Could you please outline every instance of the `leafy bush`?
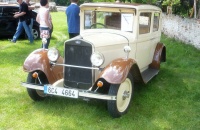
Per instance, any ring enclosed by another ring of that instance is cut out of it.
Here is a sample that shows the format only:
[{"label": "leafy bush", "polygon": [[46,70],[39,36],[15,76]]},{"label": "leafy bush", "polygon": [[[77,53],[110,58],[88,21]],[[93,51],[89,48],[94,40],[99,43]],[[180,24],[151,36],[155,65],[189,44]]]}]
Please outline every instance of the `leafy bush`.
[{"label": "leafy bush", "polygon": [[[56,5],[62,6],[66,6],[70,5],[70,0],[55,0]],[[85,2],[92,2],[94,0],[85,0],[87,1],[83,0],[79,0],[79,3],[77,4],[81,4]]]},{"label": "leafy bush", "polygon": [[[181,16],[185,17],[189,16],[189,12],[193,6],[194,2],[194,0],[121,0],[121,2],[139,3],[148,4],[152,4],[157,6],[161,8],[162,8],[163,12],[166,12],[167,8],[167,6],[172,6],[173,11],[172,9],[173,14],[181,15]],[[117,0],[84,0],[86,1],[82,0],[79,0],[79,3],[78,4],[80,5],[87,2],[114,2]],[[70,4],[70,0],[55,0],[56,5],[65,6],[71,5]],[[199,0],[197,4],[197,9],[199,8],[198,3],[200,3],[200,0]]]}]

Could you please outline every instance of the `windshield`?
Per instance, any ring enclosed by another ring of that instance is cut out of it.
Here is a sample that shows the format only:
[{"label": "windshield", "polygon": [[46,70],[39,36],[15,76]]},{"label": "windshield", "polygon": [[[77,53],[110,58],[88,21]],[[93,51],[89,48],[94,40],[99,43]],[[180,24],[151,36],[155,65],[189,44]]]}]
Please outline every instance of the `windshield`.
[{"label": "windshield", "polygon": [[134,15],[133,13],[129,13],[125,12],[126,13],[118,12],[113,12],[95,11],[84,11],[84,29],[102,29],[100,28],[109,29],[114,29],[124,31],[132,32],[133,28]]}]

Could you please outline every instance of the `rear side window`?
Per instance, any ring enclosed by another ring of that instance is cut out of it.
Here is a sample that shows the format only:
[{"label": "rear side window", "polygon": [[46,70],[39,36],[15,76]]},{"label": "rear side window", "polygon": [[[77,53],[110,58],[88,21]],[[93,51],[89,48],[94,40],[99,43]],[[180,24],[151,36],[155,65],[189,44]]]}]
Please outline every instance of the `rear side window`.
[{"label": "rear side window", "polygon": [[13,17],[15,12],[18,12],[19,10],[19,8],[15,7],[3,7],[3,14],[2,15],[6,17]]},{"label": "rear side window", "polygon": [[0,7],[0,15],[1,17],[3,13],[2,10],[4,8]]},{"label": "rear side window", "polygon": [[160,13],[154,13],[154,19],[153,23],[154,21],[153,26],[153,32],[158,31],[159,27],[159,23]]},{"label": "rear side window", "polygon": [[151,13],[147,12],[142,12],[141,14],[140,12],[139,21],[139,34],[145,34],[150,32],[151,20]]}]

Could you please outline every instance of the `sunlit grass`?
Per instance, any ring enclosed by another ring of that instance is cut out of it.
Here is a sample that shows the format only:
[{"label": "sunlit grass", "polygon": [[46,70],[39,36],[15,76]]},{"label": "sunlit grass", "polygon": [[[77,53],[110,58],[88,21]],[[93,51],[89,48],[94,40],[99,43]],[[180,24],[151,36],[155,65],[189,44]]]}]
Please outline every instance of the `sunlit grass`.
[{"label": "sunlit grass", "polygon": [[[162,64],[159,74],[151,81],[146,85],[135,85],[134,97],[131,103],[131,106],[128,113],[120,118],[114,119],[110,117],[107,111],[105,102],[93,100],[90,102],[86,102],[80,99],[77,100],[68,98],[54,97],[41,102],[35,102],[31,100],[27,93],[25,88],[20,85],[21,81],[26,81],[27,73],[24,72],[22,68],[23,63],[26,57],[34,50],[41,47],[41,41],[39,40],[35,41],[34,45],[30,45],[27,39],[21,39],[15,44],[11,43],[6,39],[0,39],[0,90],[0,130],[34,130],[43,129],[54,130],[58,129],[69,130],[78,130],[76,129],[85,130],[114,130],[171,130],[195,130],[200,129],[200,58],[200,51],[193,47],[162,35],[162,42],[165,43],[167,50],[167,62]],[[54,27],[53,38],[52,36],[50,47],[58,47],[62,54],[64,50],[64,41],[68,39],[67,27],[66,22],[66,17],[64,12],[60,12],[56,13],[51,13],[53,18]]]}]

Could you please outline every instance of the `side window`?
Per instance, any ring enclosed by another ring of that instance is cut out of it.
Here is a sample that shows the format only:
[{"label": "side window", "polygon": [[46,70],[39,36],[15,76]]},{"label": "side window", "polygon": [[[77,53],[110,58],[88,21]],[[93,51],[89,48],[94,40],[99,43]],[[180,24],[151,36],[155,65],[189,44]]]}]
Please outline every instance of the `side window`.
[{"label": "side window", "polygon": [[151,13],[149,12],[142,12],[141,14],[140,12],[139,21],[139,34],[145,34],[150,32],[151,20]]},{"label": "side window", "polygon": [[154,21],[153,26],[153,32],[158,31],[159,27],[159,23],[160,13],[154,13],[154,19],[153,23]]},{"label": "side window", "polygon": [[9,17],[13,17],[14,13],[19,11],[19,8],[12,8],[6,7],[8,8],[3,8],[3,16]]},{"label": "side window", "polygon": [[84,22],[84,27],[85,29],[89,29],[91,27],[92,23],[92,11],[85,11],[84,15],[85,13],[84,18],[85,21]]},{"label": "side window", "polygon": [[0,7],[0,16],[2,16],[2,9],[4,8]]}]

